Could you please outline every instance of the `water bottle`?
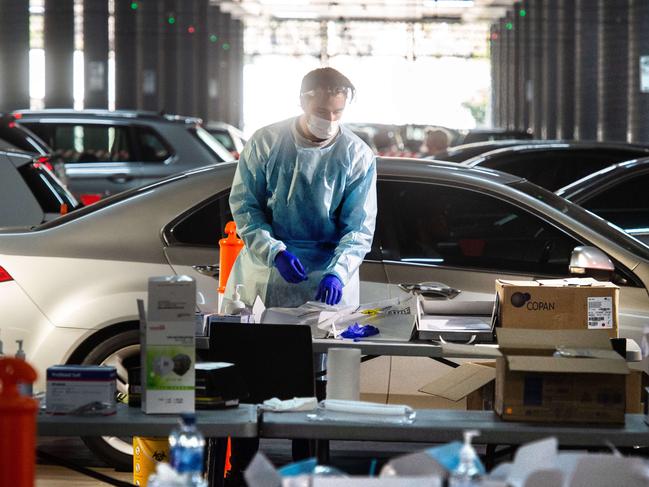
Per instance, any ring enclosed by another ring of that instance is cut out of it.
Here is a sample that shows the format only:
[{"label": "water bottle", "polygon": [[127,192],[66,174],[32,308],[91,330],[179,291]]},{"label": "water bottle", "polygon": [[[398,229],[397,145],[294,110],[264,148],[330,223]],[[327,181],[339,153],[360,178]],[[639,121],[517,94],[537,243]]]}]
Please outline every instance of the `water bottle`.
[{"label": "water bottle", "polygon": [[207,484],[203,477],[203,464],[205,441],[204,437],[196,427],[196,417],[194,413],[182,413],[179,426],[171,432],[169,437],[170,455],[170,462],[172,467],[180,474],[187,476],[189,481],[189,485],[197,487],[207,486]]}]

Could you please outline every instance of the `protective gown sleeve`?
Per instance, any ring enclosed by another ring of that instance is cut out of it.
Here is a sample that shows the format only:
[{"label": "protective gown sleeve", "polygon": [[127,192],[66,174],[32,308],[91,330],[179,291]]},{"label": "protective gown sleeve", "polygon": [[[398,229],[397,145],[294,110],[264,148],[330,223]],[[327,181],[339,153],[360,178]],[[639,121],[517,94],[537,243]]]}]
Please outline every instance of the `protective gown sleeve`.
[{"label": "protective gown sleeve", "polygon": [[362,159],[352,166],[352,174],[346,187],[340,210],[339,221],[341,239],[335,249],[334,255],[324,273],[336,275],[345,286],[351,277],[360,266],[366,254],[370,251],[375,228],[377,209],[376,182],[376,167],[374,155],[363,154]]},{"label": "protective gown sleeve", "polygon": [[258,149],[256,141],[254,137],[243,149],[234,178],[229,199],[230,208],[237,226],[237,231],[253,259],[259,264],[270,267],[274,266],[274,257],[281,251],[286,249],[286,245],[281,241],[274,238],[272,227],[266,216],[266,160],[269,155],[262,155]]}]

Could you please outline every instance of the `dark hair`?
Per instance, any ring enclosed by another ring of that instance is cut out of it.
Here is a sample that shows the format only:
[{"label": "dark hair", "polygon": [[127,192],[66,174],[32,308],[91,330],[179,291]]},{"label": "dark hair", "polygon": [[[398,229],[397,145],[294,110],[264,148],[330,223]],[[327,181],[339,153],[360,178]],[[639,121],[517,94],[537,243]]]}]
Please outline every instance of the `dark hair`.
[{"label": "dark hair", "polygon": [[329,67],[315,69],[311,71],[304,76],[301,85],[300,94],[303,95],[310,91],[320,89],[332,92],[336,92],[340,90],[345,92],[346,96],[353,98],[356,90],[354,86],[348,78],[338,71]]}]

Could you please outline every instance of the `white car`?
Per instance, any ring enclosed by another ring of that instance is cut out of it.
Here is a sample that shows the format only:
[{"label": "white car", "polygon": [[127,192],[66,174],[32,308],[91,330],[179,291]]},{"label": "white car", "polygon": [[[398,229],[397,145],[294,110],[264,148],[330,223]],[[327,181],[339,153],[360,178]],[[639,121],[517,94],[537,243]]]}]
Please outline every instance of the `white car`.
[{"label": "white car", "polygon": [[[38,390],[43,387],[43,374],[48,365],[65,363],[116,364],[122,390],[127,380],[126,370],[138,357],[139,340],[136,299],[146,299],[147,280],[150,276],[186,274],[198,279],[198,306],[205,311],[216,310],[217,284],[213,277],[218,260],[218,241],[230,216],[228,195],[236,164],[226,163],[186,172],[148,186],[124,192],[31,229],[0,231],[0,330],[6,353],[13,353],[14,341],[23,338],[27,357],[39,370]],[[378,161],[379,210],[374,244],[361,269],[361,302],[370,302],[402,293],[399,283],[437,281],[484,299],[493,298],[495,278],[566,277],[573,248],[584,245],[599,248],[615,265],[610,278],[620,285],[620,335],[640,341],[644,325],[649,322],[649,249],[604,220],[559,197],[520,178],[491,170],[463,168],[455,164],[384,158]],[[426,383],[434,365],[432,360],[384,357],[365,363],[360,385],[365,398],[381,401],[405,401],[421,405],[416,389]],[[118,447],[128,454],[128,445]]]}]

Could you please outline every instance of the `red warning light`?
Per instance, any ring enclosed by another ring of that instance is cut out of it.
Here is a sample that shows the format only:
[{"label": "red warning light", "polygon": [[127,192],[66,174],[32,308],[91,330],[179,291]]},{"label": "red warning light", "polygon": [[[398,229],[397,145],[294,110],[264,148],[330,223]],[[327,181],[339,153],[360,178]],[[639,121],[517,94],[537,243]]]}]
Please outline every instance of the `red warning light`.
[{"label": "red warning light", "polygon": [[188,33],[190,34],[194,34],[196,30],[194,26],[189,26],[187,30]]}]

